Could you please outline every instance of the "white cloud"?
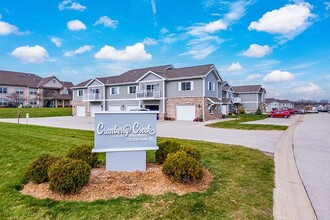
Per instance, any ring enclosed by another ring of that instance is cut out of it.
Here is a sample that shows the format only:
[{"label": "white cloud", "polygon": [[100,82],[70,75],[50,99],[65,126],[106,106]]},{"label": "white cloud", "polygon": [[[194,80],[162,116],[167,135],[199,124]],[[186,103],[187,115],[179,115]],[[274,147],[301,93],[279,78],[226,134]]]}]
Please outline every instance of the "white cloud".
[{"label": "white cloud", "polygon": [[294,75],[292,73],[285,71],[275,70],[265,76],[263,79],[264,82],[268,82],[272,83],[273,82],[277,82],[290,81],[295,79]]},{"label": "white cloud", "polygon": [[87,9],[87,7],[80,4],[71,0],[65,0],[61,2],[58,6],[59,10],[72,10],[83,11]]},{"label": "white cloud", "polygon": [[323,90],[317,85],[312,83],[308,83],[308,85],[305,85],[294,88],[293,91],[295,93],[309,94],[310,96],[321,95],[325,94]]},{"label": "white cloud", "polygon": [[72,31],[76,31],[85,30],[88,28],[85,25],[85,24],[78,20],[71,20],[73,21],[69,21],[67,24],[68,29]]},{"label": "white cloud", "polygon": [[18,34],[19,34],[18,28],[14,25],[12,25],[6,22],[0,21],[0,35]]},{"label": "white cloud", "polygon": [[267,45],[265,45],[251,44],[248,50],[241,52],[241,55],[248,57],[262,57],[271,53],[272,53],[272,48]]},{"label": "white cloud", "polygon": [[204,45],[206,46],[200,45],[196,45],[198,46],[195,46],[190,49],[185,53],[181,54],[182,55],[191,55],[193,58],[198,59],[203,59],[205,58],[210,54],[212,53],[218,48],[212,45]]},{"label": "white cloud", "polygon": [[236,72],[242,70],[243,68],[240,63],[236,62],[237,63],[233,63],[225,70],[228,72]]},{"label": "white cloud", "polygon": [[295,4],[287,5],[278,9],[266,13],[257,21],[251,22],[248,28],[249,30],[264,31],[271,34],[278,34],[283,36],[287,40],[291,40],[302,32],[311,24],[310,19],[315,17],[315,15],[311,13],[312,6],[307,3],[302,2]]},{"label": "white cloud", "polygon": [[222,21],[224,20],[219,19],[219,20],[212,22],[211,22],[206,25],[205,24],[204,30],[209,33],[214,33],[218,31],[219,30],[225,30],[227,29],[227,25]]},{"label": "white cloud", "polygon": [[16,58],[20,59],[23,63],[41,63],[47,60],[49,56],[46,49],[41,46],[37,45],[33,47],[29,47],[28,45],[26,46],[19,47],[13,50],[10,54],[11,55]]},{"label": "white cloud", "polygon": [[262,78],[263,75],[261,74],[251,74],[253,75],[249,75],[246,79],[248,80],[252,80],[260,78]]},{"label": "white cloud", "polygon": [[93,47],[89,45],[85,45],[81,47],[80,47],[77,49],[73,51],[68,51],[64,53],[64,56],[72,56],[77,54],[81,54],[86,52],[92,50]]},{"label": "white cloud", "polygon": [[169,33],[169,30],[165,28],[162,28],[160,31],[161,34],[165,34]]},{"label": "white cloud", "polygon": [[94,27],[96,25],[102,24],[105,26],[103,27],[107,27],[116,28],[117,27],[119,22],[117,21],[119,20],[113,20],[107,16],[102,16],[94,23]]},{"label": "white cloud", "polygon": [[118,50],[111,46],[106,45],[97,52],[94,57],[97,59],[105,59],[121,61],[137,61],[150,60],[152,59],[152,55],[147,53],[145,50],[144,45],[143,43],[136,43],[135,45],[131,46],[126,46],[125,50]]},{"label": "white cloud", "polygon": [[330,10],[330,2],[324,2],[325,8],[326,10]]},{"label": "white cloud", "polygon": [[143,44],[148,45],[157,45],[158,43],[155,39],[147,37],[147,39],[146,37],[143,41]]},{"label": "white cloud", "polygon": [[254,4],[255,1],[249,0],[251,1],[241,0],[234,2],[229,4],[229,11],[226,15],[225,13],[224,20],[229,23],[236,21],[243,17],[246,13],[246,11],[247,7],[253,4]]},{"label": "white cloud", "polygon": [[51,42],[53,42],[57,47],[61,47],[62,45],[62,40],[56,37],[51,37]]},{"label": "white cloud", "polygon": [[151,0],[152,12],[154,14],[156,14],[156,5],[155,0]]}]

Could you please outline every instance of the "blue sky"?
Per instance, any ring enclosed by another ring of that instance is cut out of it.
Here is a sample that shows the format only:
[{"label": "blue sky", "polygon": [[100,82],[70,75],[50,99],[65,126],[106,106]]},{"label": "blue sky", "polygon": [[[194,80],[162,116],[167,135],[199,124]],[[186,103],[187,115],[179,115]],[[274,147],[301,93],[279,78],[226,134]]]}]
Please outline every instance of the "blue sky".
[{"label": "blue sky", "polygon": [[0,6],[0,69],[35,73],[41,76],[56,75],[60,80],[71,81],[75,84],[93,77],[116,75],[133,68],[139,68],[158,65],[170,64],[179,67],[214,63],[222,78],[232,85],[262,84],[266,88],[268,97],[287,98],[294,100],[303,99],[330,99],[330,1],[312,0],[308,1],[256,0],[235,1],[217,0],[175,0],[140,0],[100,1],[80,0],[46,1],[42,0],[22,1],[2,0]]}]

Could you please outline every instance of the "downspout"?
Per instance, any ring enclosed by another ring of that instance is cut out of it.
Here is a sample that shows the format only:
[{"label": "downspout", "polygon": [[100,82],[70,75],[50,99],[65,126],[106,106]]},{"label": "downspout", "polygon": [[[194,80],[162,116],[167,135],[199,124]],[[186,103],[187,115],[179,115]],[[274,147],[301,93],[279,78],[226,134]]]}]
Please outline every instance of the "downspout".
[{"label": "downspout", "polygon": [[162,93],[163,99],[163,117],[165,114],[165,107],[166,109],[165,100],[165,96],[166,92],[165,87],[165,78],[163,81],[163,95]]},{"label": "downspout", "polygon": [[203,81],[203,90],[202,105],[202,113],[203,115],[202,116],[204,122],[205,120],[205,99],[204,101],[205,97],[205,77],[202,77]]},{"label": "downspout", "polygon": [[105,85],[103,85],[103,111],[106,111],[106,100],[105,102],[106,96],[106,92]]}]

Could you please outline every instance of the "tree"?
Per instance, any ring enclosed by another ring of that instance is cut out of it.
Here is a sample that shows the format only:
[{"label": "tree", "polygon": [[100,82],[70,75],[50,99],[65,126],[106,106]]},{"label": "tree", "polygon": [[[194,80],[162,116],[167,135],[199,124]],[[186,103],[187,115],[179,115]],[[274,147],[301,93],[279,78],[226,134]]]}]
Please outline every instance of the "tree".
[{"label": "tree", "polygon": [[44,89],[42,96],[43,103],[43,107],[47,107],[48,102],[55,99],[55,94],[53,90],[50,90]]},{"label": "tree", "polygon": [[8,99],[9,103],[13,105],[15,107],[20,106],[18,105],[23,105],[23,104],[25,100],[24,95],[16,93],[17,92],[13,92],[6,96]]}]

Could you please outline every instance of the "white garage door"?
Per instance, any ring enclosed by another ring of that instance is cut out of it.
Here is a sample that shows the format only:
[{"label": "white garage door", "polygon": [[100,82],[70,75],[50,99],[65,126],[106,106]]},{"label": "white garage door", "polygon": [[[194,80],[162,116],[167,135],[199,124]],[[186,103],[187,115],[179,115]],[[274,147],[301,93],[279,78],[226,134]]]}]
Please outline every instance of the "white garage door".
[{"label": "white garage door", "polygon": [[121,111],[121,106],[119,105],[109,105],[109,111],[114,112],[116,112]]},{"label": "white garage door", "polygon": [[85,106],[77,106],[77,116],[84,117],[85,117]]},{"label": "white garage door", "polygon": [[177,113],[177,120],[193,121],[195,118],[195,105],[177,105],[176,109]]},{"label": "white garage door", "polygon": [[139,107],[139,105],[127,105],[126,107],[126,111],[130,111],[132,109],[138,109]]},{"label": "white garage door", "polygon": [[95,117],[95,112],[97,112],[101,111],[101,105],[97,104],[99,105],[91,105],[91,117]]}]

